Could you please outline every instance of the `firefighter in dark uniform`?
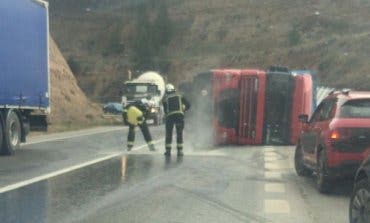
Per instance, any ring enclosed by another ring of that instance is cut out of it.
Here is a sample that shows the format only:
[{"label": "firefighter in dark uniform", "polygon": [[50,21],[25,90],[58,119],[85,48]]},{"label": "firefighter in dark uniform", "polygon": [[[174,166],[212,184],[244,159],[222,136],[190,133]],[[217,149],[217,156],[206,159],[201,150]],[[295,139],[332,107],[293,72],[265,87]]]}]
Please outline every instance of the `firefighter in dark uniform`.
[{"label": "firefighter in dark uniform", "polygon": [[174,86],[171,84],[166,84],[166,92],[165,96],[163,100],[163,105],[166,116],[166,122],[165,124],[166,128],[166,132],[165,147],[166,151],[164,155],[169,156],[171,155],[172,140],[172,136],[173,128],[176,127],[177,141],[177,156],[183,156],[183,140],[184,118],[184,113],[190,109],[190,103],[181,95],[176,93]]},{"label": "firefighter in dark uniform", "polygon": [[148,116],[149,108],[148,103],[145,102],[145,99],[141,100],[138,100],[134,102],[129,104],[124,108],[123,113],[123,118],[125,122],[129,125],[129,131],[127,141],[127,150],[129,151],[133,148],[135,139],[135,129],[137,126],[140,128],[146,142],[147,142],[148,146],[151,151],[155,151],[154,142],[153,144],[152,138],[147,125],[146,120],[147,114]]}]

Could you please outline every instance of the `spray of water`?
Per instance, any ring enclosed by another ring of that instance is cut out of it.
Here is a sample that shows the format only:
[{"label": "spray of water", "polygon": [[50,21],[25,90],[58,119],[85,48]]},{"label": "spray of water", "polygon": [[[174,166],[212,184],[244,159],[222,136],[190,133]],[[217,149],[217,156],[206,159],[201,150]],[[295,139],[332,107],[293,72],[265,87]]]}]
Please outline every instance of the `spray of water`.
[{"label": "spray of water", "polygon": [[197,75],[194,79],[190,91],[187,95],[192,105],[191,109],[186,116],[187,126],[186,131],[187,137],[190,142],[189,145],[191,145],[194,150],[202,150],[212,148],[213,144],[213,139],[214,131],[213,127],[214,107],[213,103],[214,103],[212,92],[212,82],[210,73],[205,73]]}]

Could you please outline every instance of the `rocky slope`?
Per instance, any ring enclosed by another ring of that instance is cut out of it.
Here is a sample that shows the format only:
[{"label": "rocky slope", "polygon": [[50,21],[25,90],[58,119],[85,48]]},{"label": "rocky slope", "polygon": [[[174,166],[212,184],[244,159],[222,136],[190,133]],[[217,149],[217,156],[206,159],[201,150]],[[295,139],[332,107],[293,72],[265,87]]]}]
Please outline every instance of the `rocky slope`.
[{"label": "rocky slope", "polygon": [[97,105],[90,102],[78,85],[76,79],[70,69],[63,56],[52,38],[50,38],[50,64],[51,86],[51,112],[49,119],[51,126],[59,124],[72,124],[79,125],[77,124],[86,125],[97,122],[102,119],[101,109]]}]

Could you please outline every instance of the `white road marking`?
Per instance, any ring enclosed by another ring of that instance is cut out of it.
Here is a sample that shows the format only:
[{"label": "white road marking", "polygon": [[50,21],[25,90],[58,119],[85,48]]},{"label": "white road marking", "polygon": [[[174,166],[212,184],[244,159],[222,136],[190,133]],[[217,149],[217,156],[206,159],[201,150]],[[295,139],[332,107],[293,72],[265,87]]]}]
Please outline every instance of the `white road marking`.
[{"label": "white road marking", "polygon": [[[39,176],[23,181],[19,182],[6,186],[0,188],[0,194],[26,186],[40,181],[55,177],[72,171],[92,165],[101,162],[126,154],[129,154],[125,151],[123,152],[118,152],[99,158],[92,160],[76,165],[72,166],[56,171],[46,174]],[[135,148],[132,149],[134,150],[138,150],[146,147],[148,145],[144,144]],[[158,143],[163,141],[165,139],[161,139],[159,140],[154,142],[154,144],[158,144]]]},{"label": "white road marking", "polygon": [[276,152],[270,151],[265,151],[264,154],[265,157],[278,157],[278,154]]},{"label": "white road marking", "polygon": [[263,148],[263,149],[265,153],[268,152],[272,152],[276,150],[276,148],[272,146],[266,146],[264,147]]},{"label": "white road marking", "polygon": [[277,158],[279,158],[277,153],[270,151],[265,151],[264,154],[264,160],[266,165],[266,162],[275,161],[279,159]]},{"label": "white road marking", "polygon": [[[278,160],[278,154],[275,152],[269,149],[266,151],[264,151],[264,163],[265,169],[270,169],[274,170],[276,169],[280,169],[280,168],[276,162],[273,162]],[[265,171],[265,178],[280,178],[281,176],[280,174],[280,177],[277,173],[269,171]]]},{"label": "white road marking", "polygon": [[[265,169],[272,170],[279,170],[284,168],[289,167],[289,163],[285,161],[279,161],[279,154],[275,152],[272,148],[268,148],[268,149],[264,151],[264,165]],[[278,200],[264,199],[264,212],[270,214],[286,214],[290,213],[290,206],[288,200]],[[286,193],[286,188],[285,184],[281,183],[265,183],[264,188],[265,193]],[[265,171],[264,175],[266,179],[281,179],[281,172]]]},{"label": "white road marking", "polygon": [[291,163],[286,161],[275,161],[277,162],[273,162],[267,163],[265,161],[265,168],[271,170],[275,170],[286,169],[291,168]]},{"label": "white road marking", "polygon": [[107,129],[107,128],[92,130],[87,132],[85,131],[77,131],[66,133],[65,135],[63,134],[59,134],[64,136],[54,136],[56,135],[60,135],[58,134],[46,136],[42,136],[44,137],[48,137],[49,138],[41,139],[37,139],[39,137],[35,137],[36,139],[32,140],[32,139],[28,142],[21,145],[30,145],[42,143],[46,142],[57,141],[66,139],[75,138],[92,135],[98,134],[115,131],[121,130],[125,129],[122,127],[119,127],[110,129],[112,128]]},{"label": "white road marking", "polygon": [[282,174],[279,172],[277,172],[265,171],[264,176],[266,179],[278,179],[282,178]]},{"label": "white road marking", "polygon": [[278,160],[278,156],[265,156],[264,159],[265,162],[269,162]]},{"label": "white road marking", "polygon": [[264,165],[266,169],[275,170],[280,169],[280,166],[276,163],[265,163],[265,165]]},{"label": "white road marking", "polygon": [[279,214],[285,214],[290,213],[290,208],[289,203],[285,200],[265,200],[264,203],[264,209],[265,213],[274,214],[272,213]]},{"label": "white road marking", "polygon": [[281,183],[266,183],[264,186],[265,192],[272,193],[284,193],[286,192],[285,185]]}]

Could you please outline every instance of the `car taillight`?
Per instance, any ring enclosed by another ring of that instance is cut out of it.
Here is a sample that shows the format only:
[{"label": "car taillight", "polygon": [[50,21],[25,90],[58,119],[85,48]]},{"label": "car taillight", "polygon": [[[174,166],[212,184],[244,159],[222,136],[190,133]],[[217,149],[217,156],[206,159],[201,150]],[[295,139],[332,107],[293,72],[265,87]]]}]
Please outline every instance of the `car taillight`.
[{"label": "car taillight", "polygon": [[345,152],[360,152],[370,147],[370,128],[339,128],[332,131],[329,136],[331,143],[332,146],[334,150]]},{"label": "car taillight", "polygon": [[334,130],[333,130],[330,135],[330,139],[335,140],[345,140],[351,138],[351,137],[353,134],[353,130],[350,128],[339,128]]},{"label": "car taillight", "polygon": [[339,139],[339,134],[338,130],[334,130],[334,132],[333,130],[330,136],[330,139],[337,140],[335,139]]}]

